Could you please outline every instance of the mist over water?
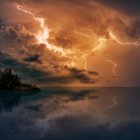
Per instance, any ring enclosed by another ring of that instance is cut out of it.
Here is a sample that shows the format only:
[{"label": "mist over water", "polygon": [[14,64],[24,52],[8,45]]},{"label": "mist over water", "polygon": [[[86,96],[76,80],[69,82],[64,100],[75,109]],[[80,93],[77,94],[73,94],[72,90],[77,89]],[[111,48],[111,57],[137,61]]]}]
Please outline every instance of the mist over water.
[{"label": "mist over water", "polygon": [[12,140],[10,139],[19,140],[26,140],[57,140],[55,139],[64,140],[87,140],[85,139],[92,140],[119,140],[136,140],[140,139],[139,132],[140,134],[140,113],[139,109],[140,103],[139,101],[140,97],[140,88],[75,88],[71,89],[65,88],[60,88],[54,89],[50,88],[38,93],[33,94],[25,93],[9,93],[0,92],[0,140]]}]

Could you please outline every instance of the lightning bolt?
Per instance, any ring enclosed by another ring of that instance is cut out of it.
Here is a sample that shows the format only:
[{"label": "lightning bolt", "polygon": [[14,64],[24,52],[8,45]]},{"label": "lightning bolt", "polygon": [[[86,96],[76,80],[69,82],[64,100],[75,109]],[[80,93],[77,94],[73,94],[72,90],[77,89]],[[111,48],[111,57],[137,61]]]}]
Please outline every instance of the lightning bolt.
[{"label": "lightning bolt", "polygon": [[[99,45],[98,43],[98,45],[93,47],[92,51],[88,52],[89,56],[91,52],[95,52],[94,53],[103,49],[106,45],[106,43],[110,40],[104,37],[98,37],[94,32],[90,32],[92,31],[88,29],[81,29],[84,30],[88,31],[88,35],[86,32],[86,34],[80,31],[75,31],[74,33],[87,38],[90,39],[94,38],[98,38]],[[109,35],[111,39],[118,43],[120,45],[125,46],[127,45],[138,46],[136,47],[140,46],[140,39],[136,40],[138,41],[132,42],[126,42],[120,41],[117,37],[113,32],[109,31]],[[117,65],[113,60],[109,59],[104,59],[105,61],[111,63],[113,67],[112,70],[113,76],[116,77],[117,77],[117,75],[116,70],[118,66]]]},{"label": "lightning bolt", "polygon": [[93,37],[97,37],[98,36],[94,33],[93,32],[91,36],[91,34],[86,34],[79,31],[71,31],[74,33],[87,38],[92,39]]},{"label": "lightning bolt", "polygon": [[125,42],[125,43],[119,40],[114,33],[110,31],[109,34],[112,40],[116,41],[118,44],[125,46],[127,45],[140,46],[140,39],[136,40],[138,41],[132,42]]},{"label": "lightning bolt", "polygon": [[[89,33],[84,33],[80,31],[73,31],[73,33],[74,33],[87,38],[90,39],[96,38],[98,40],[99,44],[97,46],[93,47],[92,52],[95,52],[102,49],[105,45],[108,40],[104,37],[98,37],[98,35],[97,35],[93,32],[89,32],[91,30],[85,29],[80,29],[83,30],[87,30]],[[92,51],[89,51],[89,55],[91,52]]]},{"label": "lightning bolt", "polygon": [[[23,12],[32,16],[34,20],[38,22],[40,26],[40,29],[38,33],[36,34],[34,34],[38,43],[41,44],[45,44],[47,48],[48,49],[56,53],[61,55],[62,56],[70,59],[70,61],[66,62],[65,65],[72,67],[74,67],[76,64],[76,62],[82,59],[83,59],[84,63],[85,71],[87,68],[87,63],[86,65],[87,61],[86,58],[87,54],[83,54],[83,52],[81,52],[81,51],[77,49],[69,50],[64,49],[60,47],[58,47],[54,45],[49,44],[49,42],[47,41],[49,37],[49,33],[50,31],[46,25],[45,23],[45,19],[41,17],[35,17],[37,16],[33,13],[27,10],[25,10],[23,6],[17,4],[17,9]],[[76,54],[77,52],[81,54],[81,56],[80,57],[76,57]]]},{"label": "lightning bolt", "polygon": [[102,49],[105,45],[105,44],[107,41],[107,39],[103,37],[104,38],[99,38],[99,45],[96,45],[98,46],[94,48],[93,47],[92,52],[95,52]]},{"label": "lightning bolt", "polygon": [[111,63],[113,65],[112,72],[114,77],[117,77],[116,68],[117,70],[117,65],[113,60],[109,59],[104,59],[105,61]]},{"label": "lightning bolt", "polygon": [[17,4],[17,9],[23,12],[32,16],[34,20],[38,21],[38,22],[40,26],[40,31],[36,34],[34,34],[38,43],[41,44],[45,44],[47,48],[48,49],[52,51],[61,55],[62,56],[68,56],[66,55],[71,53],[71,50],[66,50],[60,47],[58,47],[54,45],[49,44],[49,42],[47,41],[49,37],[50,30],[48,28],[45,23],[45,19],[41,17],[35,17],[37,16],[33,13],[27,10],[25,10],[23,6]]},{"label": "lightning bolt", "polygon": [[17,4],[17,9],[27,14],[31,14],[29,15],[34,16],[36,15],[31,12],[26,10],[24,10],[22,6]]},{"label": "lightning bolt", "polygon": [[84,61],[84,66],[86,72],[87,69],[87,58],[88,54],[84,54],[82,57]]}]

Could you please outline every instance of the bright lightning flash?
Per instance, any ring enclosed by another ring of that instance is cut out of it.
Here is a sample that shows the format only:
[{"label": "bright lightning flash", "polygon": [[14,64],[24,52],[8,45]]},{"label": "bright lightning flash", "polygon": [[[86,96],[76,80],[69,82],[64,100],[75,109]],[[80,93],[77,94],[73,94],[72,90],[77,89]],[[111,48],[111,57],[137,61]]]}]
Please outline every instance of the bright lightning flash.
[{"label": "bright lightning flash", "polygon": [[[106,47],[106,43],[111,40],[104,37],[98,37],[94,32],[89,34],[86,34],[82,32],[78,31],[72,32],[74,33],[89,39],[96,38],[98,42],[99,42],[97,46],[94,46],[92,50],[85,52],[83,52],[78,49],[66,49],[49,44],[49,42],[48,42],[50,30],[48,28],[45,23],[45,19],[41,17],[36,16],[35,14],[27,10],[25,10],[23,6],[19,5],[17,5],[17,9],[23,12],[32,16],[34,20],[38,22],[40,26],[40,28],[37,34],[34,34],[38,43],[41,44],[45,44],[47,48],[48,49],[53,52],[56,53],[62,57],[65,57],[69,59],[69,61],[64,63],[64,65],[66,65],[72,67],[76,66],[76,63],[81,60],[85,61],[84,62],[85,68],[85,70],[89,69],[87,67],[87,57],[93,53],[94,53],[101,50],[105,47]],[[109,34],[110,38],[119,44],[125,46],[123,45],[127,45],[140,46],[140,40],[136,40],[138,41],[131,43],[133,42],[127,42],[125,43],[119,40],[113,32],[109,31]],[[113,61],[110,59],[103,59],[107,62],[111,63],[113,66],[112,71],[114,76],[116,77],[117,75],[116,71],[117,67],[117,64]]]},{"label": "bright lightning flash", "polygon": [[63,56],[65,56],[70,53],[72,52],[69,50],[65,50],[62,48],[58,47],[54,45],[50,45],[48,42],[50,30],[48,28],[45,23],[45,19],[41,17],[36,17],[35,14],[29,11],[24,9],[23,6],[19,5],[17,5],[17,9],[23,12],[32,16],[33,16],[34,20],[38,21],[39,25],[40,25],[40,29],[38,33],[36,34],[35,35],[36,38],[38,43],[41,44],[45,44],[47,48],[48,49],[54,52],[58,53]]}]

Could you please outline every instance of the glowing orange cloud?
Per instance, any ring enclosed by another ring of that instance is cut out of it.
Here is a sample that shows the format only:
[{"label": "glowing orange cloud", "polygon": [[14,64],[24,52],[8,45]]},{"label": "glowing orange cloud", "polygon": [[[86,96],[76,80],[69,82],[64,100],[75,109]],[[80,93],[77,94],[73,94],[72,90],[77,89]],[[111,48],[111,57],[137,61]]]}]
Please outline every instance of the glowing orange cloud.
[{"label": "glowing orange cloud", "polygon": [[41,17],[36,17],[35,14],[29,11],[24,9],[23,6],[19,5],[17,5],[17,9],[27,14],[31,14],[29,15],[33,16],[34,20],[38,21],[39,25],[40,25],[40,29],[38,33],[36,34],[35,35],[36,38],[38,43],[41,44],[41,43],[46,45],[47,49],[48,49],[54,52],[58,53],[63,56],[65,56],[70,53],[72,52],[69,50],[65,50],[62,48],[58,47],[54,45],[50,45],[48,42],[49,34],[50,30],[48,28],[45,23],[45,19]]},{"label": "glowing orange cloud", "polygon": [[[58,54],[61,58],[62,57],[68,58],[68,61],[60,65],[66,65],[70,67],[75,67],[78,61],[79,61],[83,60],[84,64],[84,69],[87,70],[88,70],[87,63],[87,57],[92,54],[102,50],[104,47],[108,47],[105,45],[111,40],[103,36],[101,37],[97,35],[93,32],[89,34],[86,34],[82,32],[78,31],[74,31],[73,33],[77,34],[86,38],[92,39],[94,38],[97,42],[98,40],[98,44],[91,49],[91,50],[84,52],[78,49],[65,49],[60,46],[56,46],[51,44],[48,42],[50,30],[46,25],[45,20],[43,17],[36,16],[35,14],[30,11],[26,10],[23,6],[19,5],[17,5],[17,9],[23,12],[32,16],[34,20],[38,22],[40,26],[40,28],[37,34],[34,34],[34,35],[36,38],[38,44],[45,44],[47,49],[48,49],[53,52]],[[108,32],[108,33],[111,39],[112,40],[113,40],[120,45],[129,45],[138,46],[140,45],[140,41],[138,40],[135,42],[124,42],[119,40],[115,34],[111,31]],[[105,61],[111,63],[113,66],[112,71],[114,76],[117,76],[116,71],[117,67],[118,67],[116,63],[110,59],[105,59]]]}]

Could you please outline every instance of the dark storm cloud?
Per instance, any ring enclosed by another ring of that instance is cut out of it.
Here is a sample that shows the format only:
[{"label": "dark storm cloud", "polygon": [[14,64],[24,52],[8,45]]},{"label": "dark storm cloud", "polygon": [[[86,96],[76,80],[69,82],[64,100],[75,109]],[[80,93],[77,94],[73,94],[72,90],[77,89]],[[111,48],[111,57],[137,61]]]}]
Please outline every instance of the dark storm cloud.
[{"label": "dark storm cloud", "polygon": [[27,78],[27,77],[32,78],[47,74],[47,72],[44,72],[35,68],[28,66],[30,65],[26,65],[26,64],[21,62],[16,59],[13,58],[7,54],[1,53],[0,54],[0,67],[3,68],[11,68],[21,74]]},{"label": "dark storm cloud", "polygon": [[[36,40],[33,34],[29,31],[22,25],[15,25],[11,26],[2,26],[0,29],[0,38],[1,42],[0,43],[1,52],[1,57],[0,61],[1,63],[1,67],[8,67],[12,68],[20,74],[26,79],[24,80],[28,79],[31,81],[40,81],[40,83],[68,83],[76,81],[82,83],[94,83],[93,76],[97,74],[93,72],[87,72],[83,70],[71,69],[67,67],[62,67],[58,65],[58,64],[60,60],[55,55],[52,51],[48,50],[44,44],[36,44]],[[67,40],[62,38],[62,40],[60,39],[58,44],[65,44],[64,46],[67,44]],[[63,73],[67,73],[64,77]],[[58,72],[60,73],[58,77]],[[64,42],[66,41],[66,44]],[[6,55],[3,54],[8,54]]]},{"label": "dark storm cloud", "polygon": [[[72,1],[66,0],[59,0],[61,1],[53,0],[46,0],[48,1],[42,0],[41,1],[35,0],[25,1],[16,1],[19,3],[24,5],[28,7],[31,7],[36,9],[36,14],[41,17],[42,16],[48,20],[46,21],[49,27],[50,26],[51,27],[58,26],[60,29],[63,28],[63,34],[62,32],[58,33],[56,33],[54,37],[49,38],[50,43],[58,45],[64,47],[68,46],[68,48],[72,46],[73,44],[73,39],[71,39],[71,37],[73,33],[68,32],[71,31],[73,27],[71,26],[78,27],[84,27],[94,29],[95,33],[99,35],[106,36],[108,37],[108,27],[110,27],[114,26],[115,30],[119,28],[125,32],[128,33],[134,32],[134,29],[131,29],[131,27],[126,27],[125,28],[126,24],[122,18],[122,17],[123,16],[114,14],[114,16],[108,15],[109,12],[113,12],[108,10],[112,9],[118,11],[124,11],[132,13],[137,9],[139,9],[139,4],[138,0],[128,0],[127,2],[119,0],[118,1],[104,0],[70,0]],[[130,6],[130,10],[125,10],[125,8],[129,8]],[[99,5],[102,4],[103,6]]]},{"label": "dark storm cloud", "polygon": [[16,67],[18,64],[19,63],[15,60],[11,59],[11,57],[9,57],[9,55],[4,54],[0,52],[0,63],[1,61],[0,66],[1,68],[5,67],[9,67],[11,64],[12,67]]},{"label": "dark storm cloud", "polygon": [[86,72],[82,71],[76,69],[72,70],[68,68],[64,68],[66,69],[62,71],[70,71],[70,73],[66,76],[62,76],[64,75],[58,76],[53,74],[46,70],[44,72],[43,70],[32,67],[31,66],[24,63],[17,61],[19,60],[14,59],[8,55],[6,54],[0,53],[0,68],[11,68],[15,71],[17,72],[22,76],[23,80],[28,81],[28,80],[37,83],[35,82],[39,81],[39,83],[70,83],[75,81],[76,80],[77,80],[82,83],[92,83],[96,81],[93,81],[91,75],[87,74]]},{"label": "dark storm cloud", "polygon": [[[140,14],[139,13],[139,4],[138,0],[121,1],[121,0],[116,1],[106,0],[75,0],[70,1],[68,0],[59,0],[61,1],[54,0],[50,0],[46,1],[42,0],[41,3],[39,1],[35,1],[31,0],[29,6],[31,3],[31,5],[37,9],[38,9],[38,15],[42,16],[47,19],[48,19],[48,26],[53,28],[53,27],[57,26],[61,29],[62,27],[66,34],[58,33],[55,34],[55,37],[49,39],[50,43],[59,45],[64,46],[68,45],[69,46],[73,45],[73,43],[71,40],[72,33],[69,32],[76,29],[74,28],[87,28],[94,31],[97,35],[109,37],[108,31],[111,27],[112,29],[117,31],[119,28],[118,32],[122,32],[128,35],[133,33],[133,37],[134,37],[138,29],[139,28],[132,25],[135,20],[137,21],[140,19],[131,19],[132,24],[128,25],[127,20],[120,14],[124,13],[127,15],[134,14],[135,16]],[[28,2],[27,5],[28,7]],[[65,35],[65,40],[64,38]]]},{"label": "dark storm cloud", "polygon": [[[90,73],[88,73],[84,70],[79,70],[75,68],[70,68],[72,69],[69,69],[71,73],[73,76],[74,77],[76,78],[74,79],[79,79],[81,83],[94,83],[95,81],[94,80],[90,78]],[[93,73],[92,72],[92,74],[93,74]],[[94,73],[94,75],[95,75],[95,74]]]},{"label": "dark storm cloud", "polygon": [[97,1],[102,3],[103,4],[112,8],[114,8],[119,11],[121,11],[126,14],[131,15],[135,15],[133,16],[138,15],[140,14],[140,1],[138,0],[97,0]]},{"label": "dark storm cloud", "polygon": [[[22,25],[11,25],[7,26],[2,26],[0,29],[0,47],[2,52],[7,53],[11,56],[14,57],[18,58],[19,60],[23,60],[27,62],[35,61],[35,60],[38,62],[42,60],[45,55],[47,60],[47,57],[50,61],[52,57],[53,59],[52,61],[56,59],[52,52],[48,50],[44,44],[37,44],[36,38],[35,37],[33,33],[32,33]],[[47,56],[48,54],[49,56],[49,57]]]},{"label": "dark storm cloud", "polygon": [[15,43],[13,42],[17,43],[28,44],[28,42],[31,43],[31,42],[35,42],[35,38],[33,34],[26,29],[23,25],[16,25],[10,26],[11,25],[7,26],[1,26],[0,29],[0,38],[1,42],[11,42]]},{"label": "dark storm cloud", "polygon": [[100,73],[93,71],[88,71],[89,74],[94,75],[98,75]]},{"label": "dark storm cloud", "polygon": [[25,58],[24,57],[24,61],[28,62],[32,62],[41,63],[40,56],[37,54],[33,54],[35,55],[31,55]]},{"label": "dark storm cloud", "polygon": [[55,5],[59,4],[62,5],[67,5],[72,6],[70,5],[78,6],[91,7],[90,3],[91,4],[93,2],[101,3],[102,4],[106,6],[108,6],[112,8],[116,8],[114,9],[119,10],[125,13],[130,14],[137,14],[137,16],[140,12],[140,1],[138,0],[129,0],[125,1],[125,0],[124,1],[120,0],[70,0],[72,1],[68,0],[58,0],[60,1],[54,0],[46,0],[48,1],[43,0],[39,1],[35,0],[32,0],[28,3],[33,4],[40,4],[38,5],[42,4]]},{"label": "dark storm cloud", "polygon": [[65,76],[61,75],[62,76],[55,75],[51,75],[51,74],[45,77],[44,76],[46,75],[41,75],[44,77],[41,77],[41,76],[36,79],[39,81],[43,81],[45,84],[45,82],[50,83],[57,83],[55,84],[59,83],[63,83],[62,84],[75,82],[88,84],[89,83],[94,83],[96,82],[93,77],[94,76],[89,74],[85,71],[82,71],[75,68],[74,69],[74,70],[70,68],[69,68],[65,67],[67,68],[62,69],[62,71],[69,72],[69,74]]}]

